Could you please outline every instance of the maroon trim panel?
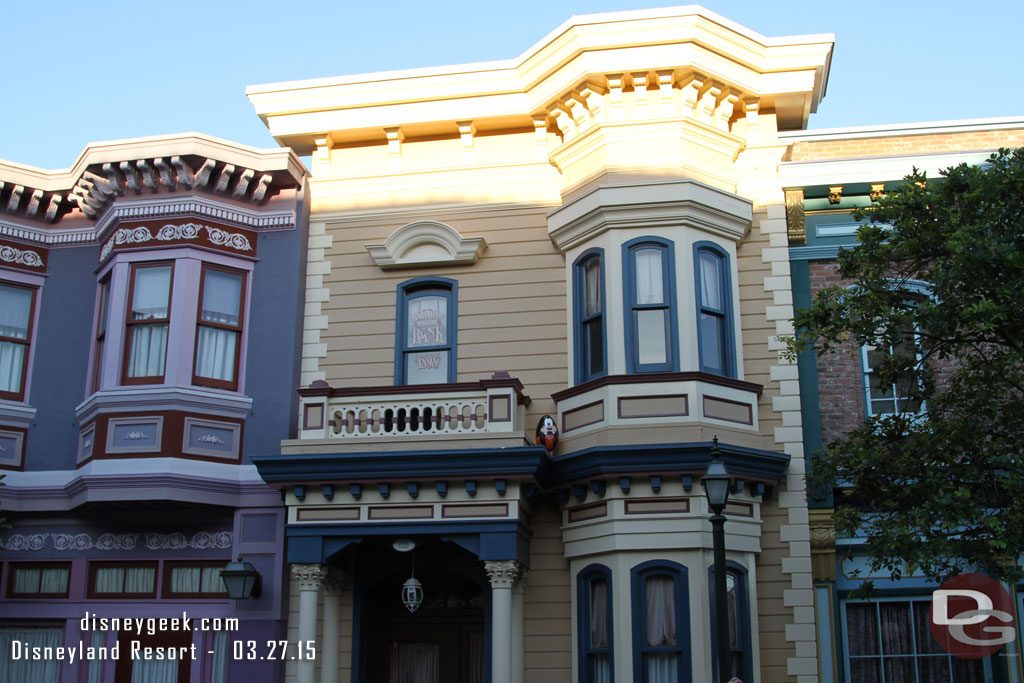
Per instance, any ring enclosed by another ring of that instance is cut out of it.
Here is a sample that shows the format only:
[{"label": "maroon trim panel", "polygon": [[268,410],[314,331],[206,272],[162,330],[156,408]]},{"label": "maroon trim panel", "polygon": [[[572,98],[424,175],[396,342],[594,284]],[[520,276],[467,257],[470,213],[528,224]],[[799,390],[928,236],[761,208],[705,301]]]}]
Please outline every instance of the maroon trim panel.
[{"label": "maroon trim panel", "polygon": [[[657,417],[680,417],[689,415],[688,400],[688,394],[679,394],[663,395],[651,394],[653,395],[627,396],[618,396],[617,413],[619,419],[633,419]],[[642,414],[623,414],[623,401],[635,400],[636,399],[655,399],[659,400],[668,399],[682,399],[682,412]]]},{"label": "maroon trim panel", "polygon": [[[688,498],[645,498],[625,501],[625,514],[630,515],[645,515],[675,513],[686,513],[690,512],[690,502]],[[646,510],[640,509],[643,505],[651,503],[663,503],[667,504],[676,503],[680,505],[674,506],[666,505],[665,507],[653,510]]]},{"label": "maroon trim panel", "polygon": [[[240,463],[244,436],[244,420],[218,416],[214,421],[203,413],[186,413],[175,411],[160,411],[149,413],[129,413],[99,414],[91,424],[95,424],[92,455],[78,463],[79,467],[94,459],[108,459],[154,457],[171,457],[194,460],[202,460],[214,462]],[[215,421],[239,426],[238,442],[236,451],[239,455],[235,458],[208,456],[183,452],[186,416],[207,422]],[[148,448],[135,452],[124,450],[117,453],[106,453],[110,419],[128,419],[139,422],[155,421],[162,417],[161,439],[156,449]]]},{"label": "maroon trim panel", "polygon": [[743,517],[753,518],[754,514],[754,507],[752,503],[737,501],[728,501],[725,508],[724,513],[728,515]]},{"label": "maroon trim panel", "polygon": [[47,272],[48,249],[34,244],[28,245],[0,238],[0,267],[38,274]]},{"label": "maroon trim panel", "polygon": [[568,522],[571,523],[604,517],[608,515],[607,502],[602,502],[575,507],[568,510]]},{"label": "maroon trim panel", "polygon": [[104,262],[115,252],[168,248],[182,246],[196,246],[238,257],[255,258],[257,245],[256,233],[250,230],[217,222],[201,216],[139,221],[121,221],[114,230],[109,232],[103,241],[100,254],[100,263]]},{"label": "maroon trim panel", "polygon": [[[563,434],[594,424],[603,422],[605,418],[603,405],[603,401],[599,400],[564,412],[562,416],[562,428],[561,430]],[[595,420],[577,425],[570,428],[566,426],[566,418],[573,414],[594,406],[597,405],[602,405],[601,417]]]},{"label": "maroon trim panel", "polygon": [[[752,406],[748,403],[733,400],[714,396],[704,395],[702,410],[705,417],[740,424],[753,425],[753,419]],[[708,399],[739,406],[746,408],[747,416],[747,420],[738,420],[728,417],[708,413]]]},{"label": "maroon trim panel", "polygon": [[762,385],[703,372],[688,371],[682,372],[649,373],[629,375],[611,375],[598,378],[552,394],[552,399],[559,402],[601,387],[612,385],[695,381],[753,392],[760,396],[763,391]]}]

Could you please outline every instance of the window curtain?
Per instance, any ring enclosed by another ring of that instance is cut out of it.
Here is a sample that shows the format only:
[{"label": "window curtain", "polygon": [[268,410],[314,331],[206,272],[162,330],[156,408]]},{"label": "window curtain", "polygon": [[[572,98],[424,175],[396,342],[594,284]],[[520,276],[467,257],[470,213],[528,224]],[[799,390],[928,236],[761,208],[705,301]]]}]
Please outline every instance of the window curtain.
[{"label": "window curtain", "polygon": [[94,591],[98,593],[117,593],[122,591],[124,580],[124,568],[118,567],[106,567],[96,569],[94,581]]},{"label": "window curtain", "polygon": [[15,659],[11,656],[12,650],[12,642],[16,641],[27,644],[28,647],[57,647],[62,645],[63,635],[61,628],[0,628],[0,652],[5,653],[0,659],[0,681],[42,683],[59,683],[61,662],[55,658],[35,660],[29,659]]},{"label": "window curtain", "polygon": [[39,592],[40,581],[41,577],[41,569],[35,568],[17,568],[15,572],[14,593],[35,593]]},{"label": "window curtain", "polygon": [[635,260],[636,304],[660,304],[664,302],[664,285],[662,269],[662,253],[661,249],[644,248],[634,252]]},{"label": "window curtain", "polygon": [[216,631],[213,636],[211,667],[211,672],[210,683],[227,683],[227,658],[229,645],[228,644],[227,631]]},{"label": "window curtain", "polygon": [[235,326],[239,325],[242,281],[241,275],[209,269],[204,273],[203,299],[200,320]]},{"label": "window curtain", "polygon": [[199,325],[197,331],[198,337],[195,372],[197,376],[226,381],[234,381],[235,360],[238,332]]},{"label": "window curtain", "polygon": [[151,567],[126,567],[124,593],[146,593],[153,592],[155,584],[155,569]]},{"label": "window curtain", "polygon": [[[22,289],[0,286],[0,336],[18,339],[27,339],[31,310],[32,292]],[[26,345],[3,340],[0,344],[0,391],[13,392],[20,392],[25,357]]]},{"label": "window curtain", "polygon": [[225,588],[222,582],[220,574],[222,567],[203,567],[202,570],[200,592],[212,592],[214,593],[225,592]]},{"label": "window curtain", "polygon": [[[653,576],[647,578],[645,608],[647,645],[653,647],[676,646],[676,634],[674,581],[672,577]],[[676,653],[649,653],[645,656],[647,683],[671,683],[677,679]]]},{"label": "window curtain", "polygon": [[200,567],[175,567],[172,569],[171,582],[171,592],[176,593],[196,593],[200,592],[202,571]]},{"label": "window curtain", "polygon": [[701,284],[701,307],[711,308],[719,311],[723,310],[720,273],[721,259],[713,254],[701,251],[700,256]]},{"label": "window curtain", "polygon": [[601,312],[601,290],[600,285],[601,265],[600,258],[591,258],[585,265],[584,275],[585,283],[585,298],[584,315],[588,317],[597,314]]},{"label": "window curtain", "polygon": [[[88,683],[102,683],[102,676],[103,660],[98,658],[88,662]],[[106,632],[99,630],[95,630],[91,632],[90,641],[90,646],[95,649],[104,646]]]},{"label": "window curtain", "polygon": [[42,571],[39,593],[64,593],[67,589],[68,585],[69,571],[67,568],[49,568]]},{"label": "window curtain", "polygon": [[[590,583],[591,594],[590,599],[590,649],[595,650],[607,650],[609,646],[608,624],[607,583],[604,579],[593,579]],[[590,683],[610,683],[612,679],[609,655],[605,653],[595,653],[590,655],[591,665],[591,672]]]},{"label": "window curtain", "polygon": [[131,346],[129,351],[128,372],[128,377],[158,377],[164,375],[168,329],[168,323],[155,323],[131,326]]},{"label": "window curtain", "polygon": [[439,683],[439,646],[435,643],[404,643],[396,642],[392,644],[389,668],[389,683]]},{"label": "window curtain", "polygon": [[131,683],[177,683],[179,662],[175,660],[150,660],[138,659],[132,662],[132,674]]}]

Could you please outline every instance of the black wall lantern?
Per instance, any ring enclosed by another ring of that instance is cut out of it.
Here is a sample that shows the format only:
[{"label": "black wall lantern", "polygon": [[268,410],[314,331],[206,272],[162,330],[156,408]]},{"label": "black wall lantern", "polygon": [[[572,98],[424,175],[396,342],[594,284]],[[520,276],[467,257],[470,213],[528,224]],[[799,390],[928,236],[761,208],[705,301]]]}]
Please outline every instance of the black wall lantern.
[{"label": "black wall lantern", "polygon": [[261,597],[261,576],[251,563],[241,561],[240,557],[236,561],[230,562],[220,573],[229,598],[236,600]]}]

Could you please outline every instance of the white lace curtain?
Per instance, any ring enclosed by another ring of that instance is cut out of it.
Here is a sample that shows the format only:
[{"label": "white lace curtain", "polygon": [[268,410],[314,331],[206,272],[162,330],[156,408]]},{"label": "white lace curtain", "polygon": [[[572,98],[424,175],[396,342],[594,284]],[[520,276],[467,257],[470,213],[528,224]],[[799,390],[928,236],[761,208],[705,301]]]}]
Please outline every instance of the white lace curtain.
[{"label": "white lace curtain", "polygon": [[[648,645],[653,647],[676,646],[676,623],[674,591],[674,581],[672,577],[662,576],[651,576],[646,579],[645,596],[646,633]],[[677,680],[677,653],[648,653],[646,657],[647,683],[671,683]]]},{"label": "white lace curtain", "polygon": [[21,647],[49,647],[54,648],[62,645],[63,635],[61,628],[33,628],[12,627],[8,628],[0,628],[0,652],[5,653],[0,659],[0,681],[42,683],[58,683],[60,679],[60,668],[61,662],[54,658],[36,660],[24,658],[15,659],[12,655],[12,643],[16,641],[25,644]]},{"label": "white lace curtain", "polygon": [[220,579],[221,567],[173,567],[171,574],[171,592],[179,593],[223,592],[224,588]]},{"label": "white lace curtain", "polygon": [[439,646],[435,643],[404,643],[396,642],[392,644],[389,671],[389,683],[439,683]]},{"label": "white lace curtain", "polygon": [[235,359],[238,333],[234,331],[200,325],[197,330],[197,344],[195,373],[197,376],[226,381],[234,381]]},{"label": "white lace curtain", "polygon": [[635,272],[637,304],[660,304],[664,302],[664,283],[662,269],[662,253],[660,249],[644,248],[635,252]]},{"label": "white lace curtain", "polygon": [[[164,375],[168,329],[168,323],[135,324],[131,326],[131,338],[127,372],[129,377],[156,377]],[[134,272],[131,319],[135,321],[141,321],[167,318],[169,314],[169,302],[171,275],[171,266],[137,268]]]},{"label": "white lace curtain", "polygon": [[720,270],[721,266],[721,259],[713,254],[702,251],[700,255],[701,295],[701,306],[717,310],[722,310],[722,299]]},{"label": "white lace curtain", "polygon": [[177,683],[179,660],[153,660],[137,659],[132,662],[132,674],[131,683]]},{"label": "white lace curtain", "polygon": [[[4,286],[0,286],[0,336],[18,339],[27,339],[31,310],[32,291]],[[21,391],[21,380],[27,346],[16,342],[0,341],[0,391],[17,392]]]}]

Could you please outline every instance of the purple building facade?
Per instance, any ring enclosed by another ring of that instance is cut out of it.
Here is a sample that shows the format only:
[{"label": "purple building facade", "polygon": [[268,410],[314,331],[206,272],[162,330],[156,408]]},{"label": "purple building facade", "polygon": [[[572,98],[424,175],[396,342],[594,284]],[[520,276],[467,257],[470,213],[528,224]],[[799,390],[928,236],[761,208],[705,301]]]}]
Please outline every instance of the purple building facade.
[{"label": "purple building facade", "polygon": [[[0,508],[10,527],[0,531],[0,680],[75,683],[146,681],[202,683],[280,679],[282,652],[266,652],[267,643],[285,639],[287,609],[282,542],[284,508],[279,492],[263,483],[248,456],[273,451],[294,432],[306,255],[306,169],[290,149],[260,150],[194,134],[90,144],[69,170],[49,171],[0,161],[0,474]],[[262,577],[258,597],[235,601],[226,594],[219,571],[235,558],[251,564]]]}]

